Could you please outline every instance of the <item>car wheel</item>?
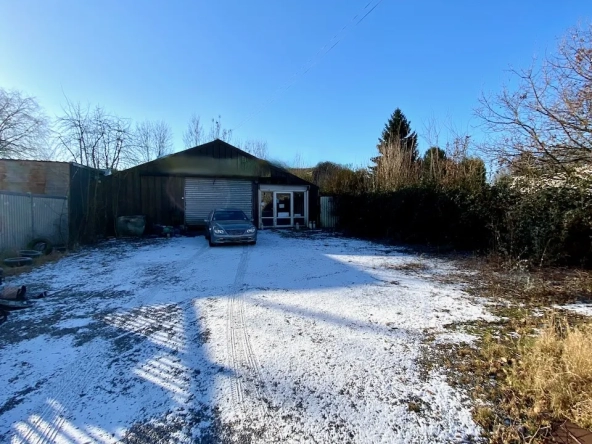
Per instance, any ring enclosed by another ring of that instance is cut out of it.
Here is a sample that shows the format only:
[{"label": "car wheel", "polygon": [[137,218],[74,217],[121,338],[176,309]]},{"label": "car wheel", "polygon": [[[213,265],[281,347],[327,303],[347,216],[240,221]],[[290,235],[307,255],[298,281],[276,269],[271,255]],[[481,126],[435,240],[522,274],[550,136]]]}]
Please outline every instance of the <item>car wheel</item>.
[{"label": "car wheel", "polygon": [[249,242],[249,245],[254,245],[252,246],[256,245],[256,241],[251,241],[253,242]]},{"label": "car wheel", "polygon": [[210,247],[214,247],[215,245],[212,241],[211,236],[209,239],[208,237],[208,242]]}]

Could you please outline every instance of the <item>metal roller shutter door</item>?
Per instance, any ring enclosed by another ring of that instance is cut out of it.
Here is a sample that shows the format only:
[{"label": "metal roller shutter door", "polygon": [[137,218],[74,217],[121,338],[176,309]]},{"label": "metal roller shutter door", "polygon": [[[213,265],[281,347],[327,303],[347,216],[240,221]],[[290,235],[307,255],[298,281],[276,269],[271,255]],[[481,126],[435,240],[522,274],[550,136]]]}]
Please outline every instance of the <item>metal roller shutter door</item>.
[{"label": "metal roller shutter door", "polygon": [[252,182],[248,181],[240,180],[193,178],[185,178],[185,219],[187,225],[202,225],[204,220],[208,215],[210,211],[216,208],[237,208],[243,210],[248,217],[252,218],[253,198],[253,193]]}]

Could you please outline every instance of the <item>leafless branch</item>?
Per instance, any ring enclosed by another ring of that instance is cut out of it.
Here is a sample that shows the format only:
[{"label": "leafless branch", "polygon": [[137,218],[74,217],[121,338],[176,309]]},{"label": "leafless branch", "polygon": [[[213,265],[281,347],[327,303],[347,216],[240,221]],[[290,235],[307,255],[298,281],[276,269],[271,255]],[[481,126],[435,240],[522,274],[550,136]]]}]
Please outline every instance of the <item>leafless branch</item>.
[{"label": "leafless branch", "polygon": [[42,148],[47,144],[48,128],[48,120],[35,99],[17,91],[10,91],[0,88],[0,157],[11,158],[18,158],[35,157]]},{"label": "leafless branch", "polygon": [[232,139],[232,130],[223,127],[221,116],[211,119],[211,124],[207,135],[205,132],[199,116],[193,114],[183,135],[183,140],[186,148],[190,148],[218,139],[222,140],[228,143],[230,143]]},{"label": "leafless branch", "polygon": [[221,120],[221,116],[216,117],[211,120],[211,125],[210,130],[208,136],[208,141],[219,139],[224,141],[230,143],[232,139],[232,129],[223,128]]},{"label": "leafless branch", "polygon": [[501,165],[512,166],[516,169],[521,169],[525,166],[554,174],[561,172],[569,175],[592,164],[592,25],[572,29],[558,46],[556,54],[547,56],[540,66],[512,72],[520,84],[514,92],[506,89],[496,96],[482,96],[477,114],[490,132],[491,142],[484,146],[485,151],[498,159]]},{"label": "leafless branch", "polygon": [[129,120],[106,113],[104,109],[99,106],[93,108],[66,100],[66,104],[63,108],[63,114],[57,118],[56,135],[57,143],[69,156],[74,162],[95,168],[104,169],[116,169],[128,159],[133,146]]},{"label": "leafless branch", "polygon": [[172,131],[169,125],[163,121],[144,121],[136,124],[133,134],[133,139],[132,148],[129,153],[129,162],[134,165],[150,161],[167,155],[173,153],[172,138]]},{"label": "leafless branch", "polygon": [[267,142],[263,140],[249,139],[243,142],[239,141],[236,144],[237,147],[244,151],[253,155],[258,158],[262,159],[266,159],[269,157],[268,146]]},{"label": "leafless branch", "polygon": [[204,138],[203,127],[200,121],[200,117],[196,115],[193,115],[190,120],[187,128],[183,135],[183,141],[186,148],[191,148],[200,145],[204,142]]}]

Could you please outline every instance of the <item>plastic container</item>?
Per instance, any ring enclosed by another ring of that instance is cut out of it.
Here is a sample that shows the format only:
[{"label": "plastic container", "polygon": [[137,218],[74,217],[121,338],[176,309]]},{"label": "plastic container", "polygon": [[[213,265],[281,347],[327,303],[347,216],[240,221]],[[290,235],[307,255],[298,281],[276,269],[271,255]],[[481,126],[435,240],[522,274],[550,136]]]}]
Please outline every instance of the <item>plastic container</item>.
[{"label": "plastic container", "polygon": [[121,216],[117,218],[117,235],[127,237],[131,236],[138,237],[142,236],[145,230],[146,223],[145,216],[141,215],[136,216]]}]

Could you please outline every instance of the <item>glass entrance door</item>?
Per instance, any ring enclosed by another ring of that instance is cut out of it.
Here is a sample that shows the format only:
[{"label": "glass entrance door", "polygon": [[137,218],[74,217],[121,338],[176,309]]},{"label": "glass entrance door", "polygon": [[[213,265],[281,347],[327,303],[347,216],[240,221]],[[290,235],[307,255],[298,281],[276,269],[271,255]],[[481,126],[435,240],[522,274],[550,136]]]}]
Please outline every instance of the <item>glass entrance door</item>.
[{"label": "glass entrance door", "polygon": [[274,206],[274,193],[271,191],[262,191],[261,194],[260,210],[261,212],[261,227],[272,227],[275,225]]},{"label": "glass entrance door", "polygon": [[302,187],[299,189],[291,190],[287,187],[273,186],[261,187],[259,193],[259,216],[258,225],[260,229],[278,227],[278,228],[293,227],[296,223],[300,226],[305,226],[308,220],[308,192]]},{"label": "glass entrance door", "polygon": [[275,192],[276,212],[276,226],[292,226],[292,192]]}]

